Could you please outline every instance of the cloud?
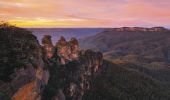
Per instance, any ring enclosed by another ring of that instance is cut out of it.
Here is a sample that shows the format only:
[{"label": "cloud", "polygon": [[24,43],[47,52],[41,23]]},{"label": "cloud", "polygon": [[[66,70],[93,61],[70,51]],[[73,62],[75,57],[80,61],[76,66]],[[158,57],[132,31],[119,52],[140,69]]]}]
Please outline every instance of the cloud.
[{"label": "cloud", "polygon": [[[4,20],[9,21],[23,27],[38,27],[42,26],[45,27],[45,25],[49,28],[51,23],[51,27],[61,27],[68,27],[96,27],[107,27],[124,26],[122,25],[129,26],[139,26],[137,25],[145,26],[143,25],[150,26],[159,25],[166,26],[170,25],[170,10],[169,12],[170,6],[170,1],[168,0],[1,0],[0,3],[0,16],[1,20]],[[24,24],[24,20],[26,24]]]}]

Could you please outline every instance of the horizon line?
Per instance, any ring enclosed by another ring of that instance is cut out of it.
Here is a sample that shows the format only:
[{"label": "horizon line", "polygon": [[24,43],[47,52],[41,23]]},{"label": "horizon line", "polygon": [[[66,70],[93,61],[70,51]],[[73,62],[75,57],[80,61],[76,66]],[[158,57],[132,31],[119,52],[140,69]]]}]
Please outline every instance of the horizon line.
[{"label": "horizon line", "polygon": [[126,27],[133,28],[137,27],[142,28],[148,28],[161,27],[168,29],[170,29],[170,25],[169,27],[161,26],[154,26],[150,27],[146,26],[147,27],[139,26],[127,26],[113,27],[23,27],[17,26],[15,27],[26,28],[68,28],[72,29],[79,28],[79,29],[82,28],[86,29],[84,28],[90,29],[99,28],[103,29],[101,28],[121,28]]}]

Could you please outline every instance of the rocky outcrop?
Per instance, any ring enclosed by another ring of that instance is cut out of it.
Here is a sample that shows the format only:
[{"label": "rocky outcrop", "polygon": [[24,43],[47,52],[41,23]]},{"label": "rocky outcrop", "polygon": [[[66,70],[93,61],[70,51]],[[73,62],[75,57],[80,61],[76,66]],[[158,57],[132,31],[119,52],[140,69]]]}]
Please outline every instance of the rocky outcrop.
[{"label": "rocky outcrop", "polygon": [[78,40],[75,38],[70,38],[72,39],[68,42],[70,47],[70,59],[74,60],[78,59],[78,57],[79,45]]},{"label": "rocky outcrop", "polygon": [[44,96],[43,100],[52,100],[50,99],[59,100],[82,100],[82,98],[85,92],[87,92],[90,88],[90,83],[92,80],[92,78],[96,76],[97,72],[101,66],[103,59],[102,54],[98,52],[94,52],[90,50],[85,50],[87,51],[80,51],[79,54],[79,60],[75,60],[67,63],[68,64],[63,65],[57,64],[52,65],[49,70],[51,72],[50,75],[51,75],[47,87],[44,92]]},{"label": "rocky outcrop", "polygon": [[65,64],[69,61],[76,60],[78,60],[78,56],[79,46],[78,47],[79,43],[78,45],[78,40],[74,38],[71,38],[71,40],[67,42],[64,37],[60,37],[60,38],[56,44],[55,48],[56,47],[57,56],[58,55],[60,59],[60,63],[59,61],[60,64]]},{"label": "rocky outcrop", "polygon": [[0,52],[0,61],[1,59],[0,68],[0,99],[6,100],[10,99],[15,100],[52,100],[50,99],[57,100],[81,100],[84,94],[90,87],[90,82],[92,78],[96,75],[98,70],[101,66],[103,58],[101,52],[94,52],[90,50],[83,51],[79,51],[78,45],[78,41],[74,38],[67,42],[63,36],[57,43],[54,47],[51,41],[51,37],[46,35],[42,40],[42,46],[40,46],[35,36],[31,34],[32,33],[27,30],[12,26],[4,25],[0,26],[0,46],[2,49]]},{"label": "rocky outcrop", "polygon": [[[102,53],[98,52],[94,52],[90,50],[83,51],[78,49],[78,41],[74,38],[73,38],[68,42],[66,41],[64,37],[61,37],[54,48],[55,50],[55,54],[54,52],[52,56],[53,57],[45,59],[48,60],[45,62],[50,62],[46,65],[48,65],[47,69],[49,70],[50,74],[50,78],[48,83],[43,93],[43,100],[82,100],[82,98],[85,92],[87,92],[90,87],[90,82],[93,76],[94,77],[97,73],[97,72],[101,66],[103,58]],[[49,41],[51,41],[50,38]]]},{"label": "rocky outcrop", "polygon": [[53,57],[55,50],[51,40],[51,36],[47,35],[45,35],[42,40],[42,51],[44,55],[44,59],[45,58],[49,59]]}]

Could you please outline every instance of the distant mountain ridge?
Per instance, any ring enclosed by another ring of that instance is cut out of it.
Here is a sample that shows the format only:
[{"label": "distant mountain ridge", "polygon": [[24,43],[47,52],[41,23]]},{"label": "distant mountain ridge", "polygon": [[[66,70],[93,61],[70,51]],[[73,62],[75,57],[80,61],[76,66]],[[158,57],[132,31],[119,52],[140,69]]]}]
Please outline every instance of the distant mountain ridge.
[{"label": "distant mountain ridge", "polygon": [[140,32],[138,31],[143,32],[165,32],[170,31],[170,30],[167,29],[163,27],[154,27],[150,28],[138,27],[122,27],[120,28],[113,28],[109,31],[119,31],[117,32],[122,31],[129,31],[134,32],[132,31],[137,31]]},{"label": "distant mountain ridge", "polygon": [[[121,43],[127,43],[136,41],[140,42],[139,41],[145,42],[146,45],[147,40],[151,42],[157,40],[163,40],[164,37],[165,39],[164,41],[168,38],[170,34],[170,30],[167,29],[163,27],[144,28],[140,27],[122,27],[120,28],[109,28],[104,30],[104,31],[92,36],[86,37],[82,39],[80,39],[80,43],[82,48],[85,49],[93,49],[105,52],[111,49],[117,45]],[[151,34],[148,34],[149,33]]]}]

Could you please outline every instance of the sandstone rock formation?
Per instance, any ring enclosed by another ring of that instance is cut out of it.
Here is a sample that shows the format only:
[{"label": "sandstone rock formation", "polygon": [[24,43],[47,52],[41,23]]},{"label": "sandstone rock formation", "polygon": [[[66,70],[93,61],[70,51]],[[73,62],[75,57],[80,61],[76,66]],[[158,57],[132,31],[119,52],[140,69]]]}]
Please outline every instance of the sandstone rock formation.
[{"label": "sandstone rock formation", "polygon": [[70,52],[69,46],[67,42],[64,37],[60,37],[59,41],[56,43],[57,53],[57,54],[60,58],[60,62],[61,64],[65,64],[66,62],[66,61],[70,60],[69,56]]},{"label": "sandstone rock formation", "polygon": [[69,41],[70,52],[71,51],[70,55],[70,59],[74,59],[72,60],[78,59],[78,55],[79,47],[78,40],[74,38],[70,38],[72,39]]},{"label": "sandstone rock formation", "polygon": [[56,44],[55,48],[58,56],[59,56],[60,60],[59,60],[61,65],[62,63],[63,65],[70,61],[74,60],[78,60],[78,55],[79,49],[78,40],[74,38],[70,38],[72,39],[70,41],[66,41],[64,37],[62,35]]},{"label": "sandstone rock formation", "polygon": [[73,38],[69,41],[67,42],[64,37],[61,37],[56,44],[55,48],[56,50],[52,58],[48,58],[51,62],[51,64],[47,67],[50,72],[50,78],[48,84],[43,93],[43,100],[52,100],[50,99],[57,100],[82,100],[82,98],[84,94],[90,87],[90,85],[91,77],[95,76],[95,75],[99,69],[99,68],[102,64],[103,57],[101,52],[94,52],[90,50],[82,51],[79,50],[79,47],[77,39]]},{"label": "sandstone rock formation", "polygon": [[43,55],[44,53],[47,58],[52,58],[52,57],[54,54],[55,50],[51,40],[51,36],[47,35],[45,35],[42,40],[42,43]]},{"label": "sandstone rock formation", "polygon": [[[65,65],[57,64],[54,63],[53,66],[48,67],[51,74],[47,87],[44,92],[43,96],[43,100],[52,100],[50,99],[59,100],[82,100],[83,95],[90,89],[90,83],[92,80],[92,78],[96,76],[98,71],[102,64],[103,58],[101,53],[94,52],[90,50],[85,50],[87,51],[79,51],[79,58],[78,60],[74,60],[67,63]],[[55,58],[58,59],[60,58]],[[63,98],[65,99],[60,99]]]},{"label": "sandstone rock formation", "polygon": [[73,37],[68,43],[62,36],[57,43],[55,47],[53,45],[51,41],[51,36],[47,35],[42,39],[42,46],[40,46],[35,36],[31,34],[32,33],[27,30],[11,26],[4,26],[0,28],[0,47],[2,47],[0,54],[0,60],[2,61],[0,64],[1,68],[0,69],[0,99],[6,100],[10,99],[15,100],[52,100],[50,99],[57,100],[80,100],[86,91],[90,88],[90,83],[91,79],[90,77],[94,76],[98,69],[102,63],[102,54],[93,52],[89,50],[85,51],[79,51],[78,46],[78,41]]}]

